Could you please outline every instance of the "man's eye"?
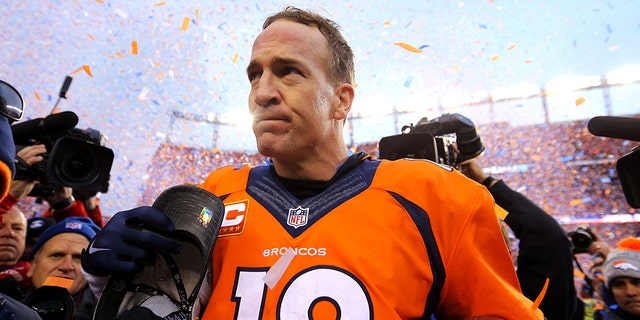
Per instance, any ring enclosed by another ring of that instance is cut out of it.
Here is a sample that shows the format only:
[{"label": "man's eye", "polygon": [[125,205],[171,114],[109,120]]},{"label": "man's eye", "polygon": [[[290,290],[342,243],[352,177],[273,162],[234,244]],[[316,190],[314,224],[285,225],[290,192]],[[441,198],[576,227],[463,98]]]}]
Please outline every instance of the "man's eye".
[{"label": "man's eye", "polygon": [[288,68],[284,68],[282,72],[284,74],[282,75],[297,74],[301,74],[299,70],[295,68],[291,67],[286,67]]},{"label": "man's eye", "polygon": [[258,72],[249,72],[248,74],[248,78],[250,82],[252,82],[260,77],[260,73]]}]

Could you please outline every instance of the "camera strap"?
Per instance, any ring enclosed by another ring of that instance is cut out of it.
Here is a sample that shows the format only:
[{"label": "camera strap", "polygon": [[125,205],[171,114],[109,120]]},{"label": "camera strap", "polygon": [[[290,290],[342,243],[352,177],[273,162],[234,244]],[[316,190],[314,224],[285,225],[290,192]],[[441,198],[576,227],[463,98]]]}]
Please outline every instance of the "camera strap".
[{"label": "camera strap", "polygon": [[178,269],[178,265],[170,254],[161,254],[170,270],[180,301],[176,300],[167,293],[143,283],[137,284],[130,284],[128,291],[144,293],[150,296],[156,296],[161,295],[169,299],[183,312],[187,314],[190,314],[198,292],[195,290],[188,296],[181,276]]},{"label": "camera strap", "polygon": [[180,302],[176,305],[183,311],[189,313],[191,312],[192,307],[197,295],[197,290],[193,291],[190,296],[187,297],[187,293],[181,276],[177,264],[173,258],[170,254],[161,254],[167,263],[171,272],[173,276],[174,281],[180,300]]}]

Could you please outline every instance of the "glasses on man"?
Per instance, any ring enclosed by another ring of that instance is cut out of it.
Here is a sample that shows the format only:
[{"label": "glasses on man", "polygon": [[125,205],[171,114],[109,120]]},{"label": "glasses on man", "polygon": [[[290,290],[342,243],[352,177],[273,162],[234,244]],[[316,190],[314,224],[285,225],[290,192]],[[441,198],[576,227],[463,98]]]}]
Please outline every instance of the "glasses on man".
[{"label": "glasses on man", "polygon": [[8,118],[10,123],[21,119],[24,113],[24,107],[23,100],[19,92],[12,86],[4,81],[0,80],[0,114]]}]

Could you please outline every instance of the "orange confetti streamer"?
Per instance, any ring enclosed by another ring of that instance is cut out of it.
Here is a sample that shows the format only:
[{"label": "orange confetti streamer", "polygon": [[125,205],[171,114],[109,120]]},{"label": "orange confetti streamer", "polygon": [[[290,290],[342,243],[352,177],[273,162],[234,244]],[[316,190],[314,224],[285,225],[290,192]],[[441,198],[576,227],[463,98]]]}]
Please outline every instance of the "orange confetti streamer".
[{"label": "orange confetti streamer", "polygon": [[103,0],[96,0],[96,2],[103,4],[104,3]]},{"label": "orange confetti streamer", "polygon": [[93,77],[93,74],[92,76],[91,70],[89,65],[83,65],[82,68],[90,77]]},{"label": "orange confetti streamer", "polygon": [[516,44],[514,44],[510,45],[507,49],[509,51],[514,49],[515,47],[516,49]]},{"label": "orange confetti streamer", "polygon": [[34,92],[34,94],[37,100],[40,101],[41,99],[40,95],[36,92]]},{"label": "orange confetti streamer", "polygon": [[137,55],[138,53],[138,44],[136,40],[133,40],[132,43],[132,53],[133,55]]},{"label": "orange confetti streamer", "polygon": [[87,35],[91,40],[95,40],[96,37],[95,36],[91,34],[87,34]]},{"label": "orange confetti streamer", "polygon": [[74,281],[74,280],[69,279],[60,277],[56,277],[52,276],[53,277],[47,277],[42,285],[47,286],[55,286],[62,287],[68,289],[73,285]]},{"label": "orange confetti streamer", "polygon": [[161,2],[154,4],[154,6],[162,6],[166,4],[166,2]]},{"label": "orange confetti streamer", "polygon": [[122,58],[125,56],[122,54],[123,53],[118,52],[114,53],[119,57]]},{"label": "orange confetti streamer", "polygon": [[417,53],[421,53],[423,51],[421,50],[408,44],[401,42],[396,42],[394,44],[408,51]]},{"label": "orange confetti streamer", "polygon": [[585,98],[581,97],[579,98],[575,101],[575,105],[578,106],[585,102],[586,100]]},{"label": "orange confetti streamer", "polygon": [[182,28],[181,26],[182,31],[187,31],[189,25],[190,19],[188,17],[184,17],[182,24]]},{"label": "orange confetti streamer", "polygon": [[51,112],[51,114],[56,114],[60,112],[60,107],[55,107]]},{"label": "orange confetti streamer", "polygon": [[233,65],[234,63],[235,65],[239,57],[239,54],[237,53],[235,54],[234,55],[232,61]]},{"label": "orange confetti streamer", "polygon": [[548,288],[549,283],[550,279],[548,278],[546,278],[545,282],[541,291],[531,307],[531,310],[534,310],[538,308],[542,301]]},{"label": "orange confetti streamer", "polygon": [[498,60],[499,59],[499,55],[495,55],[493,56],[492,56],[491,60],[494,61]]},{"label": "orange confetti streamer", "polygon": [[571,200],[570,203],[571,206],[575,206],[580,204],[582,203],[581,199],[573,199],[575,200]]},{"label": "orange confetti streamer", "polygon": [[83,70],[83,67],[81,67],[71,72],[71,74],[75,74]]},{"label": "orange confetti streamer", "polygon": [[384,25],[389,25],[392,23],[390,21],[386,21],[385,20]]},{"label": "orange confetti streamer", "polygon": [[199,25],[199,10],[197,9],[195,9],[195,24],[198,25]]}]

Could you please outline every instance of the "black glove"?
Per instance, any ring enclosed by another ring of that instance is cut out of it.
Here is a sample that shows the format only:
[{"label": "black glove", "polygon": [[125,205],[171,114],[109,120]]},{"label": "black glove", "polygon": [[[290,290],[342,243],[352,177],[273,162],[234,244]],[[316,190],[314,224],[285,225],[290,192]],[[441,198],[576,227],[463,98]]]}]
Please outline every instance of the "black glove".
[{"label": "black glove", "polygon": [[174,224],[166,215],[154,208],[145,206],[117,213],[93,239],[87,249],[83,250],[82,259],[82,267],[86,272],[98,276],[105,276],[113,273],[132,274],[138,273],[145,267],[155,263],[156,253],[167,253],[176,254],[180,252],[182,247],[178,241],[162,236],[174,231]]}]

